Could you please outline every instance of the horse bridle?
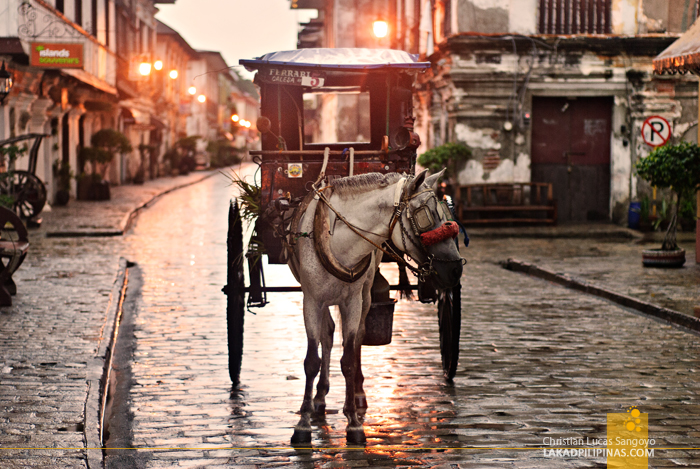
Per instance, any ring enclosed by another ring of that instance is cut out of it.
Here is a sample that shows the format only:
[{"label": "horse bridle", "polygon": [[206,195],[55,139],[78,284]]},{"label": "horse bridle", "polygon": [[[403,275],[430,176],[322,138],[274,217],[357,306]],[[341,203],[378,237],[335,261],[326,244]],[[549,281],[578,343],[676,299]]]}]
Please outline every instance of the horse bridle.
[{"label": "horse bridle", "polygon": [[[418,227],[412,216],[428,204],[423,204],[414,211],[409,211],[409,204],[412,199],[424,193],[430,192],[438,202],[433,189],[426,189],[411,195],[407,194],[405,189],[413,178],[413,176],[400,178],[395,190],[394,203],[394,211],[390,221],[388,239],[392,239],[393,231],[397,223],[400,225],[403,247],[407,249],[406,238],[426,257],[426,261],[416,267],[410,264],[400,255],[387,245],[386,249],[361,233],[359,229],[352,224],[333,207],[321,189],[314,187],[314,191],[319,200],[327,205],[329,209],[335,213],[337,217],[356,234],[387,255],[393,258],[396,262],[410,270],[422,281],[434,272],[432,261],[453,262],[460,262],[465,263],[464,259],[455,260],[439,258],[428,252],[420,241],[416,242],[406,228],[403,219],[403,214],[406,210],[407,219],[411,220],[411,226],[416,230],[414,235],[418,237]],[[404,253],[418,263],[409,253]]]},{"label": "horse bridle", "polygon": [[[407,240],[426,257],[426,261],[420,264],[418,268],[419,274],[408,264],[404,262],[422,280],[433,271],[432,261],[449,262],[458,262],[465,263],[465,259],[461,258],[457,260],[439,258],[429,252],[422,242],[420,235],[433,229],[435,221],[428,206],[428,201],[435,199],[437,211],[442,208],[433,189],[425,189],[410,195],[405,190],[413,178],[411,175],[409,178],[402,177],[397,184],[394,197],[394,211],[390,220],[388,236],[391,240],[397,222],[400,226],[403,248],[407,248]],[[423,193],[431,193],[430,197],[416,209],[410,210],[410,201]],[[403,215],[404,211],[411,227],[412,235],[404,225]],[[417,262],[408,252],[404,253]],[[413,238],[418,238],[418,242]]]}]

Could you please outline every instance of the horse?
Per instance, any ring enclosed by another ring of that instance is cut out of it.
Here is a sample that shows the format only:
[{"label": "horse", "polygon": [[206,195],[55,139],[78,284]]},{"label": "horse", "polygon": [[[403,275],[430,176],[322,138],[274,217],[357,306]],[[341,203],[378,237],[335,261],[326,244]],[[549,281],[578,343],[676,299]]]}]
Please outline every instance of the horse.
[{"label": "horse", "polygon": [[[293,253],[287,258],[290,269],[300,283],[303,294],[303,314],[308,346],[304,364],[306,378],[304,395],[300,411],[301,417],[294,429],[291,444],[311,443],[311,414],[325,414],[325,398],[329,389],[329,365],[335,325],[328,308],[337,304],[340,313],[343,353],[340,361],[345,383],[345,400],[343,411],[347,418],[346,437],[347,444],[366,444],[366,437],[358,412],[367,408],[364,390],[360,351],[365,331],[365,320],[371,305],[371,289],[377,269],[385,252],[398,260],[404,257],[382,248],[382,243],[390,240],[399,251],[414,260],[420,267],[407,266],[419,275],[432,277],[441,288],[451,288],[460,281],[463,262],[453,238],[457,236],[457,224],[448,220],[448,215],[436,195],[437,184],[444,171],[428,176],[426,170],[413,177],[394,173],[370,173],[337,179],[329,186],[311,191],[298,208],[291,222],[289,238]],[[315,396],[312,400],[313,384],[320,370],[321,374]],[[322,359],[318,353],[319,342],[322,349]]]}]

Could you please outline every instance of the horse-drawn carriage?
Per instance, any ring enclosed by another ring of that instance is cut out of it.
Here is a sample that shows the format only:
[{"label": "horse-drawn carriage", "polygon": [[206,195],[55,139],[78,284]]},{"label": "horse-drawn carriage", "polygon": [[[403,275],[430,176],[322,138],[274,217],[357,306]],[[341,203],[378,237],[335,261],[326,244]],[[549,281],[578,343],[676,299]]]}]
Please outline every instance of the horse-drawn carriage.
[{"label": "horse-drawn carriage", "polygon": [[[242,356],[244,312],[247,306],[261,306],[267,303],[267,293],[297,291],[304,292],[304,316],[309,344],[305,365],[307,380],[301,420],[295,428],[293,443],[310,442],[309,413],[323,411],[328,387],[328,365],[334,325],[327,306],[338,305],[341,317],[344,349],[341,366],[346,382],[346,402],[344,411],[349,420],[347,432],[348,442],[363,443],[364,433],[356,411],[366,408],[360,365],[360,345],[382,345],[391,342],[391,323],[395,300],[389,298],[389,290],[417,290],[421,302],[437,302],[441,352],[445,378],[451,380],[455,374],[459,350],[460,312],[460,279],[463,262],[457,247],[458,226],[447,205],[435,194],[440,174],[428,176],[425,171],[415,176],[416,149],[421,143],[413,127],[413,86],[415,75],[430,66],[403,51],[356,49],[306,49],[268,54],[256,60],[240,60],[242,65],[257,72],[255,80],[261,91],[261,115],[256,125],[262,136],[262,150],[250,152],[260,167],[259,215],[245,254],[239,202],[232,202],[229,214],[227,309],[229,352],[229,370],[232,381],[238,383]],[[259,253],[266,253],[269,264],[288,264],[302,287],[266,287]],[[390,286],[378,270],[380,261],[398,263],[400,284]],[[320,369],[321,375],[315,399],[311,400],[313,382]],[[417,285],[411,285],[405,270],[411,270],[418,279]],[[244,271],[246,262],[250,284],[246,287]],[[322,344],[323,358],[318,357],[318,344]]]}]

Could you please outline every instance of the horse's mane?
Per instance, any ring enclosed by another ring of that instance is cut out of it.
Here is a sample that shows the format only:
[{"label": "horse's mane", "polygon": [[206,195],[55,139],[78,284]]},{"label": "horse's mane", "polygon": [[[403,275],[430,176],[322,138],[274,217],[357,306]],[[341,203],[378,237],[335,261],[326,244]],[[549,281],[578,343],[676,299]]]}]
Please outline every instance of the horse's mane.
[{"label": "horse's mane", "polygon": [[390,173],[384,174],[383,173],[368,173],[340,178],[332,181],[333,190],[335,194],[342,195],[354,195],[364,193],[376,189],[382,188],[398,182],[402,175],[397,173]]}]

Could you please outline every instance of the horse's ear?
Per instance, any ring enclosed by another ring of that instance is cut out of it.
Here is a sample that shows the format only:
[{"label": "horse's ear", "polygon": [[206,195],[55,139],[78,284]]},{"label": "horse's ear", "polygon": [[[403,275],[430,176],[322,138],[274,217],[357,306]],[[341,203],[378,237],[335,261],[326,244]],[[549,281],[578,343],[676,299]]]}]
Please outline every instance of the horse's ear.
[{"label": "horse's ear", "polygon": [[411,182],[410,188],[410,192],[411,194],[417,191],[418,189],[425,180],[428,171],[429,170],[425,169],[418,174],[417,174]]},{"label": "horse's ear", "polygon": [[425,184],[430,188],[434,190],[436,190],[439,179],[443,176],[447,168],[443,168],[443,170],[435,174],[431,175],[426,178],[425,179]]}]

